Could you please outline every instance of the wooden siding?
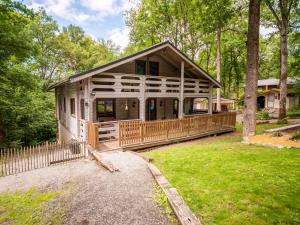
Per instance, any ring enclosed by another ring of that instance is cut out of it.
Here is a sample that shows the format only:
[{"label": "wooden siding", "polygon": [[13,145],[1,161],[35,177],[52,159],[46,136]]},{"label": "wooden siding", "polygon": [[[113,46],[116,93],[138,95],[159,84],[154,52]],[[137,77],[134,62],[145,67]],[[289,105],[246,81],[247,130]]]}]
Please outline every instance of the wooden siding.
[{"label": "wooden siding", "polygon": [[[162,76],[176,77],[180,77],[180,68],[179,70],[180,64],[177,69],[170,63],[168,63],[168,62],[158,55],[152,55],[154,56],[142,57],[137,60],[142,60],[146,61],[157,62],[159,63],[159,74]],[[106,72],[115,73],[121,73],[134,74],[136,73],[135,68],[135,61],[134,61],[127,63],[112,69]]]}]

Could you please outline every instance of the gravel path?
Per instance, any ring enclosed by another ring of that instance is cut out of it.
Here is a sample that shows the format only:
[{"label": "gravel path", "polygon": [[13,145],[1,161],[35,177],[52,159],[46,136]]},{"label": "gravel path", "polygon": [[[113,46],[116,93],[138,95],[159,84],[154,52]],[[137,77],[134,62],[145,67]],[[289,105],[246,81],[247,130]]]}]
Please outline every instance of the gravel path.
[{"label": "gravel path", "polygon": [[78,186],[76,194],[71,199],[68,206],[66,225],[82,224],[117,225],[166,225],[170,223],[160,207],[153,201],[153,187],[154,181],[147,167],[147,163],[142,159],[136,155],[129,152],[111,152],[101,153],[103,158],[112,162],[121,172],[111,173],[97,165],[95,161],[83,160],[36,170],[16,175],[0,178],[0,193],[6,191],[25,190],[33,186],[50,189],[62,187],[65,183],[74,182]]}]

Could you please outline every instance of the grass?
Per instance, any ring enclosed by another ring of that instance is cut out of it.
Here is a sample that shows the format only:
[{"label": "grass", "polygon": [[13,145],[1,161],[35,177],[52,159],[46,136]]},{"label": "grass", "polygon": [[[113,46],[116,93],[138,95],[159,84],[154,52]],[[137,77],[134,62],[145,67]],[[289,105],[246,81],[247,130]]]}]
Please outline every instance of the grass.
[{"label": "grass", "polygon": [[[213,137],[200,140],[198,142],[189,142],[162,148],[163,149],[144,153],[148,156],[154,158],[154,163],[163,173],[170,182],[179,192],[190,207],[202,221],[204,225],[255,224],[261,225],[274,224],[300,224],[300,151],[296,149],[277,149],[259,146],[241,144],[240,132],[236,132],[235,134]],[[258,126],[259,133],[267,129],[277,127],[277,124],[264,124]]]},{"label": "grass", "polygon": [[167,197],[162,190],[156,183],[153,187],[154,192],[153,197],[155,201],[159,206],[163,208],[164,212],[168,219],[172,224],[178,224],[178,222],[170,205],[168,201]]},{"label": "grass", "polygon": [[[263,134],[265,130],[277,128],[285,126],[287,126],[287,124],[283,124],[271,123],[264,123],[266,124],[261,124],[257,125],[256,130],[256,134]],[[238,132],[242,132],[243,126],[242,128],[242,124],[237,124],[236,127],[236,131]]]},{"label": "grass", "polygon": [[64,214],[62,209],[56,204],[51,206],[51,203],[60,196],[60,192],[42,192],[38,189],[32,188],[25,192],[20,192],[10,193],[8,192],[0,194],[0,224],[13,224],[18,225],[22,224],[26,225],[47,224],[59,224],[63,220]]}]

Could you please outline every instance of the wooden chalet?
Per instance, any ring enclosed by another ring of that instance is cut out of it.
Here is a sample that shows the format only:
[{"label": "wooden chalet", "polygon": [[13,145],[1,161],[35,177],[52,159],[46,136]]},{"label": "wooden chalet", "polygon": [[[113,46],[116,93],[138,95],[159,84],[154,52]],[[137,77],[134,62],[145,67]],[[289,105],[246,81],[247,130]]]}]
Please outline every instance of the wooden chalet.
[{"label": "wooden chalet", "polygon": [[[133,149],[184,140],[206,135],[231,131],[235,128],[235,113],[231,112],[213,114],[212,90],[222,86],[218,82],[180,51],[170,42],[166,41],[136,53],[101,66],[76,74],[51,86],[50,89],[55,89],[56,99],[56,112],[59,130],[59,139],[65,141],[72,139],[85,140],[93,147],[103,149],[120,147]],[[194,100],[197,98],[207,99],[207,108],[200,113],[194,109]]]}]

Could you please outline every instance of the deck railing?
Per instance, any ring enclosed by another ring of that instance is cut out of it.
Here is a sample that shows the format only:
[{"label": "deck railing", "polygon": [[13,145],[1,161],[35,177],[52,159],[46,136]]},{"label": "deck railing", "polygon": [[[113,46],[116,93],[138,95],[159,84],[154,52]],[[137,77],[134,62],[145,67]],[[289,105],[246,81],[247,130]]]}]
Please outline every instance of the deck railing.
[{"label": "deck railing", "polygon": [[119,122],[117,121],[110,121],[106,122],[100,122],[98,128],[98,136],[99,142],[109,141],[113,140],[117,140],[118,139],[119,131]]},{"label": "deck railing", "polygon": [[121,147],[130,146],[146,143],[183,138],[191,136],[194,136],[229,130],[231,130],[234,128],[236,120],[236,112],[227,112],[229,113],[224,113],[209,115],[204,115],[188,116],[184,118],[180,119],[165,120],[157,121],[119,121],[119,144]]}]

